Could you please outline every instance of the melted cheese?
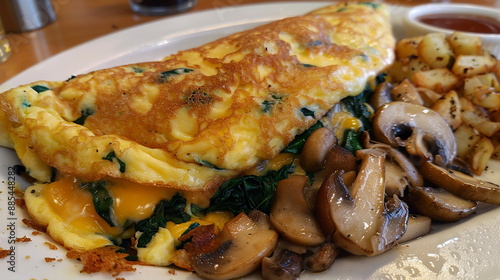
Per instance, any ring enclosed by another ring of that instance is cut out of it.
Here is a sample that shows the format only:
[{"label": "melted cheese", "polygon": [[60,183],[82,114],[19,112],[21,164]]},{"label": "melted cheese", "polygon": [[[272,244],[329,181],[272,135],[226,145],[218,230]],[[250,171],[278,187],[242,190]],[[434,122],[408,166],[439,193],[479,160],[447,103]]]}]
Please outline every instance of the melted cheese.
[{"label": "melted cheese", "polygon": [[[112,245],[107,232],[111,230],[107,224],[98,217],[94,210],[89,197],[84,193],[76,192],[74,196],[70,194],[75,184],[70,180],[65,182],[53,184],[48,188],[49,184],[37,184],[30,187],[25,191],[24,197],[28,211],[39,225],[47,226],[47,230],[53,239],[68,248],[72,248],[81,251],[89,250],[109,245]],[[65,203],[71,203],[70,207]]]},{"label": "melted cheese", "polygon": [[96,212],[93,203],[91,194],[86,190],[80,188],[78,183],[73,177],[65,177],[63,179],[47,185],[42,191],[42,195],[46,200],[55,213],[57,213],[67,224],[68,228],[72,231],[84,234],[94,233],[109,234],[115,235],[119,232],[116,229],[111,228]]},{"label": "melted cheese", "polygon": [[[86,250],[111,244],[110,239],[121,238],[128,238],[135,234],[127,229],[131,224],[150,217],[153,213],[156,206],[161,200],[168,200],[179,191],[172,189],[149,187],[125,180],[113,179],[106,184],[105,188],[113,199],[112,213],[116,222],[119,226],[112,227],[98,215],[94,207],[91,193],[80,186],[78,180],[71,176],[64,176],[57,181],[49,184],[41,184],[28,188],[25,195],[26,202],[30,207],[32,214],[40,224],[51,226],[51,235],[62,244],[69,247]],[[182,224],[175,224],[169,221],[155,236],[146,248],[141,248],[138,252],[140,260],[157,265],[166,265],[170,262],[177,240],[189,227],[193,222],[202,225],[214,224],[220,229],[233,217],[232,213],[225,211],[210,212],[201,218],[192,217],[190,221]],[[165,255],[158,254],[158,250],[165,251]]]},{"label": "melted cheese", "polygon": [[124,226],[150,217],[153,213],[156,205],[162,200],[168,200],[178,191],[171,189],[150,187],[124,180],[113,180],[107,185],[107,189],[113,199],[113,212],[118,225]]},{"label": "melted cheese", "polygon": [[361,121],[357,118],[352,116],[352,114],[348,112],[341,111],[336,113],[331,117],[329,122],[330,122],[329,126],[334,128],[335,135],[337,139],[343,139],[345,130],[352,129],[356,131],[358,131],[362,126],[362,125]]},{"label": "melted cheese", "polygon": [[178,224],[171,222],[167,222],[166,227],[172,235],[176,240],[185,233],[188,229],[193,223],[197,223],[201,225],[205,225],[214,224],[220,231],[224,227],[225,223],[229,221],[233,216],[232,212],[224,211],[217,211],[215,212],[211,212],[204,216],[200,218],[192,217],[190,221],[184,223]]}]

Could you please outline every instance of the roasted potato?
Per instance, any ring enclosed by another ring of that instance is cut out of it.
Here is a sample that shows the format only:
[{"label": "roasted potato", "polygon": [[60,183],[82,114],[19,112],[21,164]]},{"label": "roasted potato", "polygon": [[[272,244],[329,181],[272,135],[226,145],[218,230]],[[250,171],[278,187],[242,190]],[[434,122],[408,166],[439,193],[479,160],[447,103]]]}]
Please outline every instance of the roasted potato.
[{"label": "roasted potato", "polygon": [[[457,155],[467,161],[474,173],[478,175],[486,168],[486,164],[490,158],[500,158],[500,62],[485,49],[480,38],[466,33],[456,32],[450,35],[436,33],[400,40],[396,45],[396,60],[389,72],[393,84],[392,98],[413,103],[417,102],[438,112],[446,121],[454,131],[458,148]],[[414,86],[408,85],[410,81]]]}]

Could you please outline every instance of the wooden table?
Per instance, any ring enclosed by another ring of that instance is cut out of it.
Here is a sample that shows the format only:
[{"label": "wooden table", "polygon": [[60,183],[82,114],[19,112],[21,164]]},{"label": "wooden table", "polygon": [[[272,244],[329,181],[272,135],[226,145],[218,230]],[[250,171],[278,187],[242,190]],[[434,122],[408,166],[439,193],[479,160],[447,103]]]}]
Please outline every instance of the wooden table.
[{"label": "wooden table", "polygon": [[[12,51],[11,57],[5,62],[0,64],[0,84],[4,82],[26,69],[60,52],[77,45],[100,36],[135,25],[165,17],[150,17],[134,14],[130,9],[127,0],[53,0],[54,6],[57,16],[56,21],[38,30],[22,33],[13,33],[7,35],[11,45]],[[197,5],[186,13],[235,5],[270,2],[265,0],[199,0]],[[398,5],[415,5],[436,2],[471,3],[500,8],[500,0],[397,0],[386,0],[387,3]],[[295,0],[280,0],[290,2]],[[331,2],[324,0],[326,3]]]}]

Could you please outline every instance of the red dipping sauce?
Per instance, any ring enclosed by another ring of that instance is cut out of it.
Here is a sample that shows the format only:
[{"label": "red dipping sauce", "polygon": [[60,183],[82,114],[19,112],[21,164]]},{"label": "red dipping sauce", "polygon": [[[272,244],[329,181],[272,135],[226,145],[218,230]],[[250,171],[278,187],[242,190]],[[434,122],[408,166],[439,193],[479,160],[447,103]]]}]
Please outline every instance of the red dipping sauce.
[{"label": "red dipping sauce", "polygon": [[491,17],[467,14],[449,14],[443,13],[441,14],[434,14],[417,17],[417,20],[423,23],[435,26],[436,27],[466,32],[489,34],[500,34],[500,21],[496,19]]}]

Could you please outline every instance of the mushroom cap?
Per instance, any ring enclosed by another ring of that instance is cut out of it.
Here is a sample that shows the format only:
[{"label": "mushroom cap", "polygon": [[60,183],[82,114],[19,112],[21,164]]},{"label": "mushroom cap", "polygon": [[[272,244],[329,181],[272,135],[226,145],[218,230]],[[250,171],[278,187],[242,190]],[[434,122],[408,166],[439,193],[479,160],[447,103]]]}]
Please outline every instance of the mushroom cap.
[{"label": "mushroom cap", "polygon": [[472,201],[461,198],[441,188],[428,187],[425,186],[421,187],[411,187],[407,197],[407,201],[410,207],[417,213],[428,217],[435,221],[450,222],[456,221],[469,216],[474,213],[477,205],[476,201]]},{"label": "mushroom cap", "polygon": [[276,246],[278,241],[278,234],[272,227],[267,216],[262,212],[254,210],[247,215],[242,212],[226,223],[224,227],[216,237],[221,245],[211,252],[198,254],[193,257],[192,262],[193,269],[200,277],[208,279],[232,279],[241,277],[250,273],[260,266],[263,258],[268,256],[272,253]]},{"label": "mushroom cap", "polygon": [[357,255],[377,255],[392,247],[398,239],[402,236],[406,229],[406,222],[408,218],[408,207],[395,196],[385,204],[385,192],[384,167],[385,153],[373,149],[372,152],[363,152],[358,154],[362,157],[361,166],[356,178],[350,186],[346,185],[342,177],[343,171],[337,171],[326,178],[318,192],[316,214],[319,222],[326,235],[331,235],[333,241],[344,250]]},{"label": "mushroom cap", "polygon": [[302,266],[302,255],[288,249],[284,249],[274,253],[272,257],[267,257],[262,260],[262,264],[261,273],[263,278],[267,280],[293,280],[298,278],[303,271]]},{"label": "mushroom cap", "polygon": [[310,179],[304,175],[292,175],[289,178],[279,181],[276,190],[276,194],[270,214],[270,220],[275,229],[284,237],[293,243],[305,246],[316,246],[321,244],[327,240],[321,230],[314,216],[313,212],[309,207],[304,194],[304,189]]},{"label": "mushroom cap", "polygon": [[336,247],[334,243],[330,242],[326,242],[318,246],[310,249],[309,253],[306,253],[303,259],[303,266],[306,271],[316,272],[323,272],[329,269],[336,259],[340,253],[340,249]]},{"label": "mushroom cap", "polygon": [[303,169],[308,172],[313,172],[317,171],[323,167],[327,155],[332,146],[336,144],[336,140],[335,135],[332,130],[325,127],[321,127],[313,132],[307,139],[302,150],[300,154],[300,163]]},{"label": "mushroom cap", "polygon": [[434,184],[445,189],[451,193],[462,198],[470,200],[483,202],[500,205],[500,185],[490,182],[481,180],[457,171],[441,167],[430,162],[424,162],[419,168],[425,179]]},{"label": "mushroom cap", "polygon": [[411,155],[414,160],[418,160],[422,158],[433,161],[442,166],[447,166],[455,158],[456,154],[457,146],[453,132],[444,119],[434,111],[423,106],[406,102],[398,101],[394,101],[381,106],[376,112],[373,123],[374,135],[377,140],[395,147],[401,146],[406,148],[406,151]]}]

